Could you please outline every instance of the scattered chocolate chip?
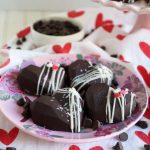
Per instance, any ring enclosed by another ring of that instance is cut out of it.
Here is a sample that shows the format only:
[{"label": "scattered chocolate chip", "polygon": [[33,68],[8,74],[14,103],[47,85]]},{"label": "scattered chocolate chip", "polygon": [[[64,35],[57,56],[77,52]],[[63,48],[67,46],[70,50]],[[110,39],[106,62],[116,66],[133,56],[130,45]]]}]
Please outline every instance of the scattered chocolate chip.
[{"label": "scattered chocolate chip", "polygon": [[24,116],[24,118],[30,118],[31,117],[31,113],[29,108],[27,108],[22,112],[22,116]]},{"label": "scattered chocolate chip", "polygon": [[104,50],[105,51],[106,51],[106,47],[104,46],[99,47]]},{"label": "scattered chocolate chip", "polygon": [[23,107],[24,107],[24,109],[28,108],[30,106],[30,102],[26,102]]},{"label": "scattered chocolate chip", "polygon": [[148,126],[147,122],[145,121],[138,121],[135,125],[143,129],[146,129]]},{"label": "scattered chocolate chip", "polygon": [[15,48],[18,49],[22,49],[19,47]]},{"label": "scattered chocolate chip", "polygon": [[9,47],[8,45],[7,49],[11,49],[10,45]]},{"label": "scattered chocolate chip", "polygon": [[112,87],[114,87],[114,88],[119,86],[119,84],[114,74],[114,79],[112,81]]},{"label": "scattered chocolate chip", "polygon": [[149,144],[145,145],[147,144],[144,145],[145,150],[150,150],[150,145]]},{"label": "scattered chocolate chip", "polygon": [[111,57],[118,58],[118,55],[116,54],[112,54]]},{"label": "scattered chocolate chip", "polygon": [[124,149],[123,146],[121,142],[117,142],[115,146],[112,147],[112,149],[117,150],[123,150]]},{"label": "scattered chocolate chip", "polygon": [[16,150],[16,148],[14,147],[6,147],[6,150]]},{"label": "scattered chocolate chip", "polygon": [[119,135],[119,140],[123,142],[128,140],[128,134],[124,132],[123,133]]},{"label": "scattered chocolate chip", "polygon": [[18,106],[24,106],[26,102],[24,102],[26,101],[22,98],[18,100],[17,103]]},{"label": "scattered chocolate chip", "polygon": [[22,42],[25,42],[26,41],[26,37],[23,37],[22,40]]},{"label": "scattered chocolate chip", "polygon": [[18,39],[16,43],[17,45],[21,45],[22,43],[20,39]]}]

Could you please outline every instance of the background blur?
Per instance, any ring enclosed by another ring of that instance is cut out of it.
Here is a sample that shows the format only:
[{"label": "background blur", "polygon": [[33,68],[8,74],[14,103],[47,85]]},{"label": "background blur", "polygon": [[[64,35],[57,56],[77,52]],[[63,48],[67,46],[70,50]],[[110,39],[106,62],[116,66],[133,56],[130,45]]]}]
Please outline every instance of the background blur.
[{"label": "background blur", "polygon": [[5,44],[8,40],[20,30],[24,28],[38,19],[42,18],[43,17],[50,16],[48,15],[52,12],[66,11],[75,9],[79,8],[95,6],[98,4],[91,2],[91,0],[75,0],[75,2],[73,4],[71,0],[0,0],[0,47]]},{"label": "background blur", "polygon": [[0,9],[3,10],[15,10],[13,9],[22,10],[45,10],[58,11],[62,11],[70,9],[80,8],[87,7],[94,5],[94,3],[93,3],[89,0],[75,0],[74,3],[70,0],[31,0],[33,1],[29,0],[0,0]]}]

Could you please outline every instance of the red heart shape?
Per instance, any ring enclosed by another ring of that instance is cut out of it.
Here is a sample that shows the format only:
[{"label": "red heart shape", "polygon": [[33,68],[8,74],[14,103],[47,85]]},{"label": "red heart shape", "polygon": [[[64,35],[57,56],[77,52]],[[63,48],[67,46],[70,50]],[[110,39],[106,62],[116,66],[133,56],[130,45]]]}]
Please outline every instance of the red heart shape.
[{"label": "red heart shape", "polygon": [[148,135],[141,131],[135,131],[136,136],[137,136],[146,143],[149,144],[150,144],[150,133],[149,131]]},{"label": "red heart shape", "polygon": [[67,43],[62,47],[59,45],[53,45],[52,50],[53,48],[54,52],[59,53],[69,53],[71,49],[71,43]]},{"label": "red heart shape", "polygon": [[99,146],[96,146],[89,149],[90,150],[103,150],[103,148]]},{"label": "red heart shape", "polygon": [[103,25],[103,29],[108,32],[112,32],[114,25],[113,24],[109,24],[104,26]]},{"label": "red heart shape", "polygon": [[101,13],[100,12],[97,16],[95,24],[95,28],[102,27],[103,27],[104,30],[108,32],[112,32],[114,26],[112,21],[111,20],[107,20],[103,21],[103,14]]},{"label": "red heart shape", "polygon": [[123,40],[126,36],[121,34],[119,34],[115,37],[119,40]]},{"label": "red heart shape", "polygon": [[150,108],[147,108],[147,109],[144,115],[145,118],[150,119]]},{"label": "red heart shape", "polygon": [[69,147],[69,150],[80,150],[80,148],[78,147],[79,146],[73,145]]},{"label": "red heart shape", "polygon": [[4,62],[1,66],[0,64],[0,68],[2,68],[6,66],[10,63],[10,58],[8,58],[5,63]]},{"label": "red heart shape", "polygon": [[83,10],[79,11],[72,10],[74,11],[69,11],[68,13],[68,17],[73,18],[79,17],[83,15],[85,12]]},{"label": "red heart shape", "polygon": [[19,129],[15,127],[16,128],[14,128],[8,132],[2,129],[0,129],[0,140],[3,144],[8,145],[12,143],[16,138],[19,132]]},{"label": "red heart shape", "polygon": [[17,33],[17,37],[20,38],[24,37],[30,33],[31,32],[31,28],[29,27],[26,28]]},{"label": "red heart shape", "polygon": [[150,45],[144,42],[140,42],[139,45],[140,48],[147,57],[150,58]]},{"label": "red heart shape", "polygon": [[147,86],[150,88],[150,73],[147,72],[149,71],[145,70],[147,69],[142,66],[140,64],[137,68],[137,69],[142,76]]}]

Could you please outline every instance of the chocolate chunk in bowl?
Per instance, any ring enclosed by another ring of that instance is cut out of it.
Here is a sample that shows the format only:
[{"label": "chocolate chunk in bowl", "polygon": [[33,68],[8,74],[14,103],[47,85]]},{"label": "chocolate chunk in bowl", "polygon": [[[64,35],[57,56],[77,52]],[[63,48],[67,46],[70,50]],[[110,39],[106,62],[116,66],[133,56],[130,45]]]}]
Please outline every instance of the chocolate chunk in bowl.
[{"label": "chocolate chunk in bowl", "polygon": [[78,21],[70,18],[59,16],[53,16],[53,17],[42,19],[39,20],[34,23],[33,24],[31,27],[31,31],[33,42],[38,46],[42,46],[48,44],[54,44],[63,43],[80,41],[83,38],[84,34],[83,28],[82,24]]}]

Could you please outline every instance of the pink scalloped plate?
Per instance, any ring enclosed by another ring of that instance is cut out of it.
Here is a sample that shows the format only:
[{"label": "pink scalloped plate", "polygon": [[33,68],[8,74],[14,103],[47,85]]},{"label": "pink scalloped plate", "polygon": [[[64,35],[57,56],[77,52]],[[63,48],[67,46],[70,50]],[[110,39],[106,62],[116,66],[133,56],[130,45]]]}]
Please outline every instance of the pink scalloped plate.
[{"label": "pink scalloped plate", "polygon": [[[64,64],[69,64],[73,61],[80,59],[84,59],[92,61],[94,63],[101,63],[107,66],[114,72],[119,83],[120,87],[127,88],[134,92],[137,97],[138,106],[136,110],[131,117],[122,122],[114,124],[106,125],[94,131],[90,129],[82,129],[80,133],[74,133],[54,131],[46,129],[37,125],[33,123],[31,119],[27,120],[23,120],[22,114],[23,108],[19,107],[16,102],[24,93],[19,89],[16,78],[19,70],[16,65],[16,68],[10,69],[4,74],[0,80],[0,109],[3,114],[14,124],[23,131],[31,135],[45,140],[64,143],[76,143],[91,142],[116,136],[132,127],[143,115],[146,109],[147,103],[147,94],[145,89],[143,85],[139,79],[128,69],[124,66],[117,62],[110,61],[101,59],[98,55],[86,55],[84,56],[79,54],[73,55],[68,55],[62,54],[64,55],[50,55],[33,58],[34,59],[23,62],[22,67],[28,66],[28,65],[32,64],[40,66],[47,62],[52,62]],[[26,95],[30,99],[34,101],[35,97]]]}]

